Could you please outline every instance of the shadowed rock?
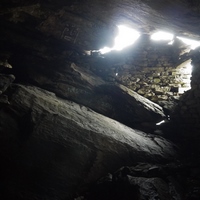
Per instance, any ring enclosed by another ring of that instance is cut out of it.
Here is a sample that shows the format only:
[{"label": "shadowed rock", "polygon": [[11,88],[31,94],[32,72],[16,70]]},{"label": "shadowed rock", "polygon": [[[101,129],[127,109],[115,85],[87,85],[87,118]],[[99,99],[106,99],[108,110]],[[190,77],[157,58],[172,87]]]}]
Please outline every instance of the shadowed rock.
[{"label": "shadowed rock", "polygon": [[10,85],[15,79],[16,78],[12,75],[0,74],[0,95],[7,90],[7,89]]},{"label": "shadowed rock", "polygon": [[34,87],[19,85],[13,86],[13,93],[10,99],[10,105],[0,110],[0,120],[1,124],[0,129],[0,153],[2,169],[1,174],[2,178],[3,196],[12,199],[31,199],[36,198],[41,199],[45,198],[50,199],[69,199],[72,194],[79,188],[96,180],[107,172],[115,170],[123,165],[130,165],[139,161],[163,162],[174,158],[176,154],[174,150],[175,146],[161,137],[150,137],[143,132],[131,129],[118,122],[97,113],[85,107],[69,101],[59,99],[54,94],[38,88]]},{"label": "shadowed rock", "polygon": [[151,132],[155,129],[155,124],[160,121],[165,117],[162,107],[161,107],[124,86],[116,83],[110,83],[106,82],[88,70],[79,67],[72,63],[70,67],[60,68],[55,71],[51,69],[45,74],[40,73],[40,74],[33,70],[29,71],[31,72],[30,78],[33,79],[36,84],[50,91],[54,92],[58,95],[62,97],[73,101],[91,108],[95,111],[123,123],[128,126],[134,128],[140,129],[146,131]]}]

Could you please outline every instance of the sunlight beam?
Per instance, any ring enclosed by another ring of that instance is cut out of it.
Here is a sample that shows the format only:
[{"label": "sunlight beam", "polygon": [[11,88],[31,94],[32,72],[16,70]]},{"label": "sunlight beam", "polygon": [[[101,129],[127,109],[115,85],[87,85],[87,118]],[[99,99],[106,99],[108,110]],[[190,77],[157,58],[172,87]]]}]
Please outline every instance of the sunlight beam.
[{"label": "sunlight beam", "polygon": [[176,37],[179,39],[184,43],[190,46],[190,48],[194,50],[196,48],[199,46],[200,46],[200,41],[198,41],[186,38],[180,37]]},{"label": "sunlight beam", "polygon": [[117,36],[114,41],[114,46],[112,48],[106,47],[103,48],[99,50],[101,54],[104,54],[109,52],[113,50],[117,50],[119,51],[126,47],[131,45],[140,37],[140,33],[133,29],[125,26],[123,25],[119,25],[118,28],[119,32]]},{"label": "sunlight beam", "polygon": [[156,41],[163,40],[172,41],[174,37],[174,35],[173,34],[162,31],[159,31],[151,35],[151,39]]}]

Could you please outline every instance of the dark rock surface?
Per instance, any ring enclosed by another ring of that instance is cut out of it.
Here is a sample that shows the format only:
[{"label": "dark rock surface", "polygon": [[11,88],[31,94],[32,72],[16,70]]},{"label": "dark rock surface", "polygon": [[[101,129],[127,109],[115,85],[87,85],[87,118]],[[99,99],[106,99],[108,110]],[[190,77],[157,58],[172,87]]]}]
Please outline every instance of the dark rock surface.
[{"label": "dark rock surface", "polygon": [[15,79],[16,78],[12,75],[2,74],[0,74],[0,106],[1,104],[5,105],[3,104],[8,104],[9,102],[8,103],[8,99],[7,95],[2,94],[5,92]]},{"label": "dark rock surface", "polygon": [[7,89],[15,79],[16,78],[12,75],[0,74],[0,95],[7,90]]},{"label": "dark rock surface", "polygon": [[161,137],[155,136],[149,136],[143,132],[131,129],[113,120],[96,113],[85,107],[72,102],[60,99],[54,94],[32,86],[13,85],[9,98],[10,104],[0,110],[0,130],[1,134],[0,147],[2,187],[3,188],[2,199],[62,199],[66,198],[69,199],[72,194],[87,184],[91,183],[110,171],[115,170],[125,164],[130,165],[140,161],[161,162],[165,162],[176,159],[176,148],[173,144]]},{"label": "dark rock surface", "polygon": [[[7,1],[3,0],[1,4],[1,18],[6,20],[7,22],[2,24],[5,29],[5,27],[11,29],[10,24],[17,24],[19,32],[24,25],[26,28],[26,34],[30,36],[38,32],[42,33],[47,37],[54,37],[62,41],[67,44],[76,45],[87,50],[99,49],[99,48],[112,43],[112,38],[116,33],[116,25],[121,24],[128,24],[145,33],[148,33],[160,28],[174,32],[183,35],[191,35],[194,37],[199,38],[199,4],[197,3],[193,4],[184,0],[177,0],[173,1],[169,0],[149,1],[144,0],[140,1],[133,1],[127,0],[122,2],[118,0],[104,0],[66,1],[60,0],[56,1],[45,0],[47,1],[17,1],[11,0],[8,5]],[[3,29],[2,33],[7,31]]]},{"label": "dark rock surface", "polygon": [[185,154],[189,156],[194,157],[199,161],[200,145],[199,147],[200,139],[200,84],[200,61],[199,57],[200,55],[199,48],[198,48],[194,50],[190,52],[190,53],[192,57],[192,64],[193,68],[191,80],[191,89],[187,91],[182,95],[177,104],[174,108],[171,114],[171,121],[167,126],[167,130],[168,134],[170,129],[170,137],[178,142],[182,145],[182,149],[184,150]]},{"label": "dark rock surface", "polygon": [[[165,115],[162,108],[158,105],[145,98],[133,91],[122,85],[115,83],[110,83],[102,79],[90,71],[86,69],[79,67],[73,63],[68,66],[55,70],[50,68],[47,72],[42,73],[32,70],[29,71],[30,80],[32,79],[34,84],[53,92],[63,98],[71,100],[78,103],[86,106],[102,114],[125,124],[130,127],[144,130],[148,132],[152,132],[155,128],[155,124],[165,118]],[[142,125],[147,124],[146,127]]]},{"label": "dark rock surface", "polygon": [[[91,190],[87,191],[80,196],[74,199],[79,200],[105,200],[114,199],[118,200],[124,199],[129,200],[133,199],[138,200],[150,199],[171,200],[171,199],[176,200],[198,200],[200,195],[200,179],[193,175],[200,173],[200,169],[196,166],[192,166],[191,163],[184,164],[178,163],[172,163],[165,165],[155,165],[147,163],[140,163],[134,166],[128,167],[123,167],[114,173],[106,176],[100,179],[96,184],[91,187]],[[195,188],[194,190],[191,188]]]},{"label": "dark rock surface", "polygon": [[[37,200],[71,199],[76,192],[87,191],[89,185],[109,172],[108,181],[99,188],[94,188],[82,198],[95,199],[153,199],[198,200],[200,195],[199,149],[200,89],[199,51],[187,53],[187,47],[177,41],[170,47],[167,42],[159,43],[149,43],[149,35],[157,30],[164,30],[172,32],[179,36],[189,36],[194,39],[200,39],[200,4],[198,0],[158,0],[152,1],[144,0],[138,1],[122,0],[41,0],[1,0],[0,11],[0,71],[6,74],[14,73],[16,85],[11,84],[14,80],[13,75],[0,75],[0,109],[0,160],[1,164],[0,179],[1,199]],[[105,56],[98,53],[99,49],[105,46],[111,46],[119,24],[124,24],[136,29],[142,34],[139,40],[132,46],[123,51],[112,52]],[[162,137],[149,134],[155,130],[155,123],[164,117],[162,108],[137,94],[134,90],[156,102],[160,101],[165,108],[165,113],[170,113],[171,120],[164,124],[158,131],[178,144],[182,156],[180,162],[175,161],[177,157],[174,144]],[[194,66],[191,82],[192,89],[184,94],[179,101],[178,88],[189,86],[182,81],[188,75],[177,71],[175,67],[191,58]],[[120,166],[128,166],[115,173]],[[147,164],[135,166],[138,161]],[[171,165],[160,165],[174,161]],[[170,103],[168,97],[174,97]],[[177,105],[172,113],[175,101]]]}]

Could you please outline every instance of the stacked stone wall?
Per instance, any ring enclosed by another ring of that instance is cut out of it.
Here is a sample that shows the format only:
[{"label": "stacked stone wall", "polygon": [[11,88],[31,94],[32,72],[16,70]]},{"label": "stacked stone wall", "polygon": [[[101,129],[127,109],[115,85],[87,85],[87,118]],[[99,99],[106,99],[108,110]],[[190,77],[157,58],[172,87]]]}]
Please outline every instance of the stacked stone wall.
[{"label": "stacked stone wall", "polygon": [[121,67],[118,74],[117,80],[131,89],[137,92],[143,96],[157,103],[160,101],[164,101],[168,100],[172,98],[179,98],[183,92],[189,89],[190,85],[190,78],[191,74],[186,69],[186,64],[181,64],[186,60],[180,60],[180,54],[182,53],[182,49],[178,47],[170,45],[164,44],[154,43],[152,42],[146,46],[144,44],[143,48],[138,48],[135,52],[133,56],[127,60],[126,64]]},{"label": "stacked stone wall", "polygon": [[191,53],[193,70],[192,72],[191,83],[191,90],[188,91],[184,93],[180,99],[178,104],[174,110],[171,116],[172,121],[181,132],[182,133],[186,133],[186,136],[190,136],[187,138],[192,138],[197,137],[195,138],[200,139],[199,133],[200,127],[200,51],[196,50]]}]

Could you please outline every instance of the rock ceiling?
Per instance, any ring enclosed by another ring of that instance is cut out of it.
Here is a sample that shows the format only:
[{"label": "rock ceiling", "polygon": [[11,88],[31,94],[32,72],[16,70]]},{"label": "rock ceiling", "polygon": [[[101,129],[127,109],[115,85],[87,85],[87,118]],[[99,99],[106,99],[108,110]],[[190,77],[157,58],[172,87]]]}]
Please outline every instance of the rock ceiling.
[{"label": "rock ceiling", "polygon": [[47,39],[53,37],[62,42],[67,46],[71,45],[75,48],[86,49],[98,49],[105,45],[111,45],[113,37],[116,33],[116,25],[121,24],[127,24],[143,33],[150,33],[158,29],[169,30],[180,36],[186,35],[198,39],[200,27],[199,23],[200,19],[198,9],[198,2],[194,0],[194,1],[179,0],[171,1],[158,0],[154,1],[142,0],[137,0],[133,1],[127,0],[122,1],[116,0],[102,0],[66,1],[60,0],[54,1],[50,0],[40,1],[32,0],[26,1],[20,0],[16,1],[2,1],[0,7],[2,32],[1,33],[1,40],[14,40],[12,33],[8,34],[8,31],[12,32],[14,28],[18,28],[16,39],[19,40],[24,36],[29,37],[29,43],[34,39],[40,40],[43,34]]}]

